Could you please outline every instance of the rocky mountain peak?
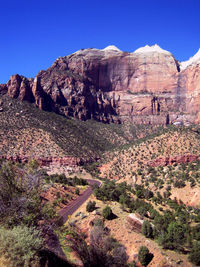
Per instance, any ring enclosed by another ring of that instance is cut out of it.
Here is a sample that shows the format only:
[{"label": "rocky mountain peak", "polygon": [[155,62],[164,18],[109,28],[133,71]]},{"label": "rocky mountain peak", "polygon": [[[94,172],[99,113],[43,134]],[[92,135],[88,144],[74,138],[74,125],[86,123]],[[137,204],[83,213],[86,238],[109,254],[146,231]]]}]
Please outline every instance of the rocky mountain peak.
[{"label": "rocky mountain peak", "polygon": [[181,71],[182,70],[186,69],[189,65],[200,63],[200,47],[198,51],[193,57],[192,56],[189,60],[181,62],[180,67],[181,67]]},{"label": "rocky mountain peak", "polygon": [[158,45],[156,44],[152,46],[147,45],[143,47],[139,48],[138,49],[133,52],[135,53],[150,53],[154,52],[167,54],[171,55],[172,54],[168,51],[163,49]]},{"label": "rocky mountain peak", "polygon": [[[111,122],[120,123],[129,119],[136,124],[159,124],[172,123],[179,121],[200,122],[200,103],[199,99],[200,91],[200,73],[198,65],[194,68],[188,68],[184,71],[180,71],[179,64],[172,54],[156,44],[152,46],[147,45],[138,49],[132,53],[125,53],[121,51],[115,46],[111,45],[103,49],[90,48],[86,49],[82,49],[70,55],[58,58],[48,70],[39,72],[35,80],[15,75],[11,77],[7,84],[0,86],[0,92],[7,93],[11,97],[32,102],[41,109],[52,111],[67,116],[75,117],[81,120],[95,119],[104,122]],[[184,68],[191,64],[200,62],[200,49],[196,55],[186,62],[181,63]]]},{"label": "rocky mountain peak", "polygon": [[94,56],[94,57],[98,56],[103,57],[109,57],[111,54],[111,57],[114,53],[114,55],[120,53],[122,53],[122,51],[115,46],[114,45],[110,45],[108,46],[103,49],[91,48],[85,49],[81,49],[77,51],[74,53],[73,54],[73,55],[78,56],[84,56],[89,57]]},{"label": "rocky mountain peak", "polygon": [[121,52],[121,50],[115,46],[114,45],[110,45],[105,48],[101,50],[106,51],[114,51],[112,50],[119,52]]}]

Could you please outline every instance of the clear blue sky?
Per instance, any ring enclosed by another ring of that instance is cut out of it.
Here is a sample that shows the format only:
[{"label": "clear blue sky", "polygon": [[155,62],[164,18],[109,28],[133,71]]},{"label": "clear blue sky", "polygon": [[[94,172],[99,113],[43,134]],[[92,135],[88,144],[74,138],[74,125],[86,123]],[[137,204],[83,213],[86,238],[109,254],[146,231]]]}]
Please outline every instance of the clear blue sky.
[{"label": "clear blue sky", "polygon": [[10,75],[18,73],[28,77],[33,77],[42,69],[47,69],[54,61],[58,57],[70,54],[82,48],[86,48],[95,47],[100,49],[112,44],[116,45],[120,50],[132,52],[138,48],[147,44],[152,45],[156,43],[173,54],[179,61],[186,60],[195,54],[200,47],[200,0],[87,0],[1,0],[0,9],[0,84],[8,81]]}]

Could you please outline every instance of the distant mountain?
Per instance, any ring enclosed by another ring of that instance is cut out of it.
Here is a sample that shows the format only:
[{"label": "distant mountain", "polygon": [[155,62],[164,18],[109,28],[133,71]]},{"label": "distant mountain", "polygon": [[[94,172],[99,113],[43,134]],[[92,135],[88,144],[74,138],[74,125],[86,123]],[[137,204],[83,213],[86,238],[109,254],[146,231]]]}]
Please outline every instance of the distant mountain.
[{"label": "distant mountain", "polygon": [[41,109],[52,111],[62,115],[75,117],[81,120],[94,119],[98,121],[120,123],[127,121],[137,124],[155,124],[162,125],[172,123],[198,123],[200,120],[200,103],[199,99],[200,91],[200,49],[196,55],[185,62],[179,63],[171,53],[159,47],[158,45],[142,47],[131,53],[121,51],[116,47],[112,45],[101,50],[93,48],[79,50],[71,55],[58,58],[48,70],[44,71],[40,71],[34,79],[28,79],[19,75],[12,75],[7,84],[0,85],[0,92],[5,93],[10,97],[31,102]]}]

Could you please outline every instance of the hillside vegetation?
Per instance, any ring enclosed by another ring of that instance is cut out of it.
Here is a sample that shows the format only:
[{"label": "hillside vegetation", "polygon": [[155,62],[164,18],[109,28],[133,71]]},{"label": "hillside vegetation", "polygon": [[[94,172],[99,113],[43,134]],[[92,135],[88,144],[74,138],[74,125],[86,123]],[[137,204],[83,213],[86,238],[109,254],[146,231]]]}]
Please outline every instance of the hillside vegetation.
[{"label": "hillside vegetation", "polygon": [[100,169],[101,173],[101,176],[111,179],[113,178],[118,179],[127,180],[135,183],[142,169],[149,165],[150,161],[153,161],[159,158],[173,157],[187,155],[199,155],[200,147],[200,137],[198,131],[193,127],[189,128],[181,127],[176,127],[172,126],[167,128],[161,128],[159,131],[144,138],[139,139],[127,145],[119,147],[113,151],[105,153],[102,165]]},{"label": "hillside vegetation", "polygon": [[21,155],[60,156],[69,155],[77,157],[96,157],[102,152],[118,144],[123,144],[127,142],[121,131],[120,126],[117,129],[115,126],[102,124],[92,121],[83,122],[75,119],[62,117],[53,113],[41,111],[28,103],[10,99],[5,96],[0,96],[2,104],[1,106],[3,110],[0,114],[0,122],[1,126],[0,131],[0,154],[12,155],[23,154]]},{"label": "hillside vegetation", "polygon": [[104,152],[113,149],[118,146],[129,143],[131,140],[136,139],[142,134],[143,136],[154,130],[154,127],[145,127],[145,131],[143,126],[137,127],[129,124],[125,126],[120,124],[105,124],[91,120],[85,121],[80,121],[73,118],[66,118],[51,112],[46,112],[38,109],[34,105],[27,102],[22,102],[18,100],[12,99],[4,95],[0,95],[0,106],[2,110],[0,113],[0,122],[1,126],[0,131],[0,155],[24,155],[33,157],[34,155],[41,156],[56,156],[60,157],[69,155],[70,156],[86,158],[95,158],[100,156]]},{"label": "hillside vegetation", "polygon": [[[71,118],[66,118],[52,113],[39,110],[32,104],[11,99],[4,95],[0,95],[0,156],[25,156],[30,158],[39,157],[60,157],[71,156],[91,161],[83,167],[100,178],[102,182],[101,187],[94,190],[94,196],[90,196],[90,201],[74,215],[74,221],[70,221],[71,225],[78,226],[84,231],[85,235],[75,228],[63,227],[57,212],[64,208],[80,195],[88,186],[86,180],[80,179],[75,175],[87,175],[87,173],[74,173],[68,179],[61,166],[53,170],[51,175],[40,169],[36,161],[29,161],[27,165],[6,162],[0,159],[0,262],[8,262],[8,266],[15,266],[15,256],[18,261],[16,266],[43,266],[41,261],[46,262],[50,253],[46,238],[49,233],[55,237],[55,232],[61,239],[61,245],[68,258],[67,250],[75,251],[80,262],[88,266],[112,266],[116,262],[115,266],[127,266],[128,255],[133,262],[131,266],[136,266],[133,253],[139,253],[141,245],[147,244],[148,248],[152,255],[150,266],[169,266],[161,264],[161,259],[171,266],[177,266],[176,259],[180,257],[185,266],[192,266],[189,261],[199,266],[200,262],[200,239],[199,235],[200,223],[200,163],[199,159],[200,143],[199,126],[184,127],[180,126],[159,127],[150,125],[112,124],[104,124],[93,120],[81,121]],[[135,232],[126,218],[132,213],[141,218],[141,229]],[[16,256],[17,251],[23,254],[27,244],[30,254],[28,258]],[[61,257],[52,252],[56,258],[52,266],[64,266],[57,264]],[[95,224],[90,224],[93,217],[99,217]],[[8,238],[13,244],[13,250],[9,247]],[[135,261],[143,262],[139,254]],[[60,249],[59,240],[54,248]],[[68,264],[65,258],[64,265]],[[60,174],[54,171],[60,170]]]}]

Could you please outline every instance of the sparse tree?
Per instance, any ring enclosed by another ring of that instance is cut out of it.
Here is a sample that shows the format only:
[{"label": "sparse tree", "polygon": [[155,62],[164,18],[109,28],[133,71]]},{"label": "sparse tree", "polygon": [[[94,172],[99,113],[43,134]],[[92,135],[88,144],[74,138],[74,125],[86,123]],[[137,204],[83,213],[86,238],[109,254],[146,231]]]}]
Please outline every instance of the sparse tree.
[{"label": "sparse tree", "polygon": [[91,212],[95,210],[96,202],[94,201],[90,201],[87,203],[86,210],[89,212]]},{"label": "sparse tree", "polygon": [[189,260],[194,264],[198,266],[200,266],[200,242],[198,241],[194,243],[191,251],[189,255]]},{"label": "sparse tree", "polygon": [[38,221],[46,219],[52,219],[55,215],[55,211],[52,210],[49,205],[42,201],[40,195],[42,187],[42,178],[41,174],[37,170],[34,172],[27,171],[25,167],[21,168],[12,163],[8,163],[6,162],[0,166],[0,220],[4,225],[11,226],[15,226],[20,224],[33,225],[37,225]]},{"label": "sparse tree", "polygon": [[79,188],[76,188],[75,193],[77,195],[81,194],[80,193],[80,192]]},{"label": "sparse tree", "polygon": [[43,245],[43,241],[42,239],[39,231],[33,228],[28,227],[24,226],[18,226],[11,229],[6,229],[1,227],[0,230],[0,256],[7,258],[9,262],[9,266],[14,267],[26,266],[24,267],[34,266],[31,264],[37,263],[39,266],[39,254],[38,254],[41,249]]},{"label": "sparse tree", "polygon": [[91,229],[89,239],[90,237],[90,245],[87,245],[84,235],[75,228],[68,229],[68,237],[70,234],[70,238],[68,238],[67,243],[77,254],[80,258],[82,260],[83,266],[92,267],[96,266],[97,267],[108,267],[112,266],[119,267],[123,267],[127,266],[127,260],[128,258],[126,252],[125,247],[112,237],[108,235],[107,231],[101,226],[95,226]]},{"label": "sparse tree", "polygon": [[145,266],[147,266],[150,262],[152,260],[153,256],[149,251],[149,249],[145,246],[141,246],[139,249],[138,254],[138,258],[141,264]]},{"label": "sparse tree", "polygon": [[153,229],[149,221],[147,220],[146,219],[143,223],[142,228],[142,234],[146,236],[144,237],[151,238],[153,237]]},{"label": "sparse tree", "polygon": [[105,219],[109,219],[107,220],[111,219],[112,215],[112,209],[108,206],[107,206],[103,209],[102,214],[102,215]]}]

